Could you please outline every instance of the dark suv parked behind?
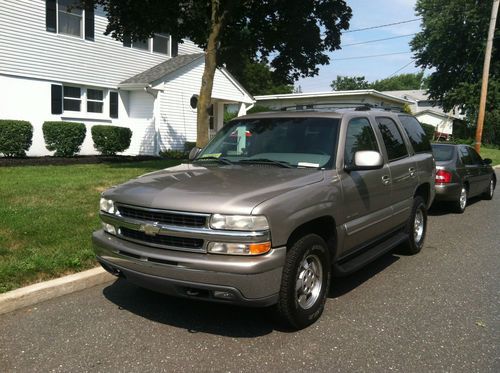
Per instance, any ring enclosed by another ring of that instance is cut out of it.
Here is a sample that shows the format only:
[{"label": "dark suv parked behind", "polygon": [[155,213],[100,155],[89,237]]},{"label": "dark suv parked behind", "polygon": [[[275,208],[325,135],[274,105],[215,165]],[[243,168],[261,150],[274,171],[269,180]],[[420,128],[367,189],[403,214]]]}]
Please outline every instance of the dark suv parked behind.
[{"label": "dark suv parked behind", "polygon": [[227,124],[203,150],[193,149],[192,162],[145,175],[104,192],[100,204],[103,229],[94,233],[93,240],[97,258],[105,269],[138,285],[172,295],[213,301],[259,306],[275,305],[282,321],[295,328],[303,328],[318,319],[324,308],[331,277],[351,273],[402,243],[406,243],[409,253],[418,253],[422,248],[426,231],[427,209],[433,201],[435,169],[430,145],[418,121],[410,115],[361,107],[357,109],[321,110],[261,113],[238,118]]}]

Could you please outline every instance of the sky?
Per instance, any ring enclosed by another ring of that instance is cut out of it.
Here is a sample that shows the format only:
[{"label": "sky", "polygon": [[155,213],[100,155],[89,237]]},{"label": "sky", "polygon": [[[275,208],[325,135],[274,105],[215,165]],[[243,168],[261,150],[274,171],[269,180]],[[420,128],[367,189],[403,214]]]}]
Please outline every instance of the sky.
[{"label": "sky", "polygon": [[[345,58],[401,52],[410,52],[409,43],[413,36],[406,36],[400,38],[384,41],[344,47],[340,50],[327,53],[330,57],[330,65],[320,66],[319,74],[312,78],[301,79],[295,83],[295,87],[300,86],[303,93],[312,92],[331,91],[330,83],[335,80],[337,75],[346,76],[364,76],[369,81],[386,78],[401,68],[404,68],[396,74],[407,73],[412,73],[420,71],[411,60],[412,53],[362,59],[336,60]],[[417,18],[414,11],[415,0],[345,0],[352,9],[352,17],[350,23],[350,30],[409,20]],[[364,31],[344,33],[341,39],[341,46],[375,39],[379,39],[412,34],[420,31],[420,21]]]}]

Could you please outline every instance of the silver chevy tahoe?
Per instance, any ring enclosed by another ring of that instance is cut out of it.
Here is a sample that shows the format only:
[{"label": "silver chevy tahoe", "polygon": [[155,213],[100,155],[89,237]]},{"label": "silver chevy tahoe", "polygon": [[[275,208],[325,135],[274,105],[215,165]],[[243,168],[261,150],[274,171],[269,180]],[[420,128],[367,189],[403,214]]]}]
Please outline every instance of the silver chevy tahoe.
[{"label": "silver chevy tahoe", "polygon": [[93,233],[93,243],[98,260],[106,270],[142,287],[177,296],[252,306],[275,306],[281,320],[290,327],[298,329],[308,326],[320,317],[326,301],[331,277],[349,274],[403,243],[411,254],[421,251],[426,233],[427,211],[434,197],[435,166],[429,142],[419,122],[411,115],[366,107],[345,109],[269,112],[240,117],[228,123],[203,150],[196,148],[190,154],[191,162],[141,176],[104,192],[99,203],[103,229]]}]

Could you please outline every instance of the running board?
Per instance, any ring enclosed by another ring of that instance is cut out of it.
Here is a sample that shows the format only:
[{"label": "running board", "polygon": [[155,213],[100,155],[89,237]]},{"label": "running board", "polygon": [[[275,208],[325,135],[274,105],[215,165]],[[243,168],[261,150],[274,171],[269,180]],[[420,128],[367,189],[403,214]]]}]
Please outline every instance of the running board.
[{"label": "running board", "polygon": [[346,276],[358,270],[367,264],[377,259],[377,258],[390,251],[399,245],[408,240],[408,235],[404,232],[400,232],[368,249],[365,249],[358,253],[351,254],[335,263],[334,262],[333,269],[335,276]]}]

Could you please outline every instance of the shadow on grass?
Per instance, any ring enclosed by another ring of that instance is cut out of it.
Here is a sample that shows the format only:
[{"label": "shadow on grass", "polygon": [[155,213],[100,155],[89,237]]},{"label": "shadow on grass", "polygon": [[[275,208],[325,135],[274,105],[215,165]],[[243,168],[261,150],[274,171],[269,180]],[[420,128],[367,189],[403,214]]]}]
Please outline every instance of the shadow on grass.
[{"label": "shadow on grass", "polygon": [[[104,296],[122,309],[152,321],[185,329],[190,333],[196,333],[200,332],[236,338],[253,338],[269,334],[275,330],[286,333],[294,331],[282,326],[276,318],[273,307],[260,308],[242,307],[225,304],[213,303],[196,300],[177,298],[153,292],[136,286],[122,279],[118,280],[103,290]],[[347,277],[333,279],[328,298],[339,298],[353,290],[398,260],[398,256],[389,253],[383,256],[358,272]]]}]

